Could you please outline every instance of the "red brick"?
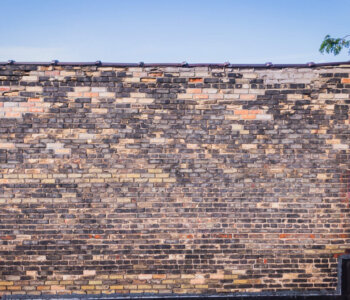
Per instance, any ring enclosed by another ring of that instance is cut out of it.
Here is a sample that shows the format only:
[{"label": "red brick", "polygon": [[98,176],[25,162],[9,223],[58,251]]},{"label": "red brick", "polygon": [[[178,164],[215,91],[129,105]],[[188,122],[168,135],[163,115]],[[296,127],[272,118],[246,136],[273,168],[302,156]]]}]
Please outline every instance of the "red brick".
[{"label": "red brick", "polygon": [[199,83],[203,82],[203,78],[189,78],[189,82],[194,83]]}]

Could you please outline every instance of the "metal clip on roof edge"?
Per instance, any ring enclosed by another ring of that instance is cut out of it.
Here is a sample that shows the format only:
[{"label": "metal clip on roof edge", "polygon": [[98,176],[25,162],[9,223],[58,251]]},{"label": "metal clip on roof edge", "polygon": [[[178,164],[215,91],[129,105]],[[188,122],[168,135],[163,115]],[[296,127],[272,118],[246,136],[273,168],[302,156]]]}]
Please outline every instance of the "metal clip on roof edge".
[{"label": "metal clip on roof edge", "polygon": [[16,62],[13,60],[9,60],[6,62],[10,65],[14,64]]},{"label": "metal clip on roof edge", "polygon": [[189,67],[189,66],[188,62],[184,61],[181,63],[182,68],[183,67]]},{"label": "metal clip on roof edge", "polygon": [[95,63],[96,66],[101,66],[102,64],[103,63],[99,60],[98,59]]},{"label": "metal clip on roof edge", "polygon": [[273,63],[272,62],[269,62],[265,63],[265,66],[268,67],[272,67],[273,65]]},{"label": "metal clip on roof edge", "polygon": [[140,63],[139,61],[139,66],[142,67],[144,67],[145,64],[142,60]]},{"label": "metal clip on roof edge", "polygon": [[60,62],[58,60],[53,60],[51,61],[51,65],[57,66],[56,65]]}]

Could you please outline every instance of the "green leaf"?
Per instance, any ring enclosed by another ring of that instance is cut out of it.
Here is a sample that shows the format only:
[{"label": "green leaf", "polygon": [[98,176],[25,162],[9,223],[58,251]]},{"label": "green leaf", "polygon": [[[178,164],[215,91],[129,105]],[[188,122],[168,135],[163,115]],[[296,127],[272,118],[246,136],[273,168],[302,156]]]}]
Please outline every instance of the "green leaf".
[{"label": "green leaf", "polygon": [[[350,48],[350,40],[346,40],[345,37],[348,37],[346,36],[343,38],[331,38],[330,35],[326,35],[320,46],[319,50],[323,55],[326,51],[326,53],[333,53],[334,55],[338,55],[342,50],[344,48]],[[350,51],[349,49],[349,53],[350,55]]]}]

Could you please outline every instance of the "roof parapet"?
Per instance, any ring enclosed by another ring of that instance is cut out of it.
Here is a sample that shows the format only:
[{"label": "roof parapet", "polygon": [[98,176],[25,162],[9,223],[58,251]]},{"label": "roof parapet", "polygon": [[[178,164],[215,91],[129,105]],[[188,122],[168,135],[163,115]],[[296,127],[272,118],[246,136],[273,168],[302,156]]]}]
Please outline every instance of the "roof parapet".
[{"label": "roof parapet", "polygon": [[142,62],[138,63],[114,63],[97,61],[95,62],[61,62],[57,60],[53,60],[50,62],[17,62],[13,60],[9,60],[5,62],[0,62],[0,65],[41,65],[68,66],[89,66],[112,67],[181,67],[185,68],[202,67],[209,67],[216,68],[214,67],[227,68],[305,68],[320,67],[329,66],[350,65],[350,61],[317,63],[310,62],[303,64],[273,64],[272,62],[268,62],[264,64],[232,64],[228,62],[222,63],[198,63],[190,64],[185,61],[181,63],[146,63]]}]

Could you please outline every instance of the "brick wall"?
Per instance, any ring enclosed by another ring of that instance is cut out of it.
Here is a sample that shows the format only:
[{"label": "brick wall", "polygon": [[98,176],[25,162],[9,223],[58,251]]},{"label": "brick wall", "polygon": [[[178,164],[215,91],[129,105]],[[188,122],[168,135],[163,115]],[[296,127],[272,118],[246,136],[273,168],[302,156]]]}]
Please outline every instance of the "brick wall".
[{"label": "brick wall", "polygon": [[289,291],[335,291],[337,284],[337,260],[350,249],[350,225],[349,212],[350,184],[349,141],[350,66],[302,68],[281,68],[147,67],[50,66],[41,65],[1,65],[0,70],[0,294],[141,293],[223,293]]}]

